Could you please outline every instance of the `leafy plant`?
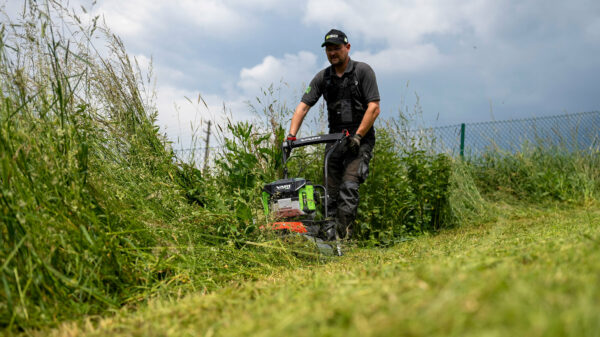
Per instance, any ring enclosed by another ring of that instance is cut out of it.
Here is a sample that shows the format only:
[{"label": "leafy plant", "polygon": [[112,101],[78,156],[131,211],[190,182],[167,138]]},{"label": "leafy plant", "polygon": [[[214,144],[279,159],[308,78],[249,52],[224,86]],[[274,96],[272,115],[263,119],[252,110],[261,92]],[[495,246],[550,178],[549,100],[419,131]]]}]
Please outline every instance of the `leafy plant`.
[{"label": "leafy plant", "polygon": [[371,164],[369,180],[361,187],[361,199],[357,224],[357,234],[360,239],[365,239],[375,244],[389,244],[402,240],[409,235],[414,235],[428,231],[435,231],[452,225],[452,218],[449,209],[448,198],[450,191],[450,183],[451,163],[448,157],[444,155],[429,155],[425,151],[417,149],[398,149],[394,136],[386,129],[379,128],[377,143]]}]

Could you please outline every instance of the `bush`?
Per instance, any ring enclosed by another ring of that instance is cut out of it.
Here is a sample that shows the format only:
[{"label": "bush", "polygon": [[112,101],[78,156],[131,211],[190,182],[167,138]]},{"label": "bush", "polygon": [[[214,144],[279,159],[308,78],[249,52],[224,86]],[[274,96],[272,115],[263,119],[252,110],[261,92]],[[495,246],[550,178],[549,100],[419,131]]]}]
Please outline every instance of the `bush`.
[{"label": "bush", "polygon": [[445,154],[432,155],[416,148],[398,148],[398,144],[395,140],[396,136],[390,131],[384,128],[378,128],[377,142],[374,152],[374,156],[371,162],[369,178],[361,188],[361,199],[358,218],[356,224],[356,234],[359,239],[366,240],[376,244],[389,244],[402,240],[407,236],[419,234],[428,231],[436,231],[452,225],[452,219],[448,201],[450,183],[451,161]]}]

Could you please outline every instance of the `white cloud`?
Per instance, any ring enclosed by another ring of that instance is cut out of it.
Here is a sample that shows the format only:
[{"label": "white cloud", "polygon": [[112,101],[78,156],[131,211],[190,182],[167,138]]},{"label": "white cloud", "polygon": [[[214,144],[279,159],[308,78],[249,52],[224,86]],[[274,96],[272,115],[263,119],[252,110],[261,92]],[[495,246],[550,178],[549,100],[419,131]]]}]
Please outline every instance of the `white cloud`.
[{"label": "white cloud", "polygon": [[109,27],[117,34],[124,37],[131,37],[142,36],[158,29],[167,29],[171,25],[184,25],[197,30],[198,35],[211,36],[229,36],[238,31],[243,31],[250,21],[240,12],[220,1],[212,0],[195,1],[191,0],[156,1],[136,0],[105,0],[100,2],[94,7],[93,15],[104,15]]},{"label": "white cloud", "polygon": [[283,80],[292,87],[297,86],[311,80],[317,69],[317,56],[311,52],[301,51],[297,54],[285,54],[283,58],[277,58],[270,55],[264,58],[263,62],[251,68],[243,68],[240,73],[240,79],[237,85],[247,94],[252,95],[259,92],[260,89],[270,86],[272,84],[276,85]]},{"label": "white cloud", "polygon": [[[357,0],[344,1],[340,0],[325,1],[309,0],[303,21],[307,24],[317,24],[325,30],[334,27],[344,30],[349,36],[350,44],[357,40],[361,40],[361,45],[353,44],[353,48],[361,48],[351,54],[354,59],[367,62],[379,73],[417,72],[431,69],[443,63],[446,57],[434,43],[426,42],[425,38],[433,34],[457,34],[462,28],[462,22],[467,14],[474,15],[482,9],[477,5],[463,4],[459,1],[449,1],[433,0],[425,1],[415,0],[405,1],[373,0],[368,2]],[[368,49],[370,43],[382,44],[384,49],[374,52]]]},{"label": "white cloud", "polygon": [[384,0],[363,1],[359,0],[309,0],[303,20],[306,25],[317,24],[324,31],[335,26],[346,31],[351,43],[354,37],[360,36],[364,41],[383,43],[389,46],[402,46],[419,44],[433,36],[455,37],[461,35],[472,35],[483,41],[494,41],[505,37],[512,38],[534,34],[547,34],[550,38],[555,30],[568,28],[594,16],[594,10],[590,10],[595,6],[591,0],[583,0],[574,2],[555,0],[507,1],[491,1],[477,0],[473,1],[453,0],[406,0],[402,1]]},{"label": "white cloud", "polygon": [[324,29],[336,26],[342,29],[346,29],[351,43],[353,34],[360,35],[368,41],[383,41],[389,44],[410,44],[418,42],[425,34],[440,33],[447,33],[455,30],[456,17],[448,9],[452,8],[461,2],[451,1],[421,1],[417,0],[407,1],[370,0],[372,1],[352,0],[347,1],[339,0],[326,1],[314,0],[308,0],[307,9],[303,19],[306,24],[318,24]]},{"label": "white cloud", "polygon": [[191,25],[203,30],[207,33],[221,35],[231,37],[231,34],[241,29],[246,25],[248,21],[243,14],[238,12],[221,1],[213,0],[205,0],[201,1],[191,0],[174,0],[174,4],[170,2],[164,7],[170,7],[174,5],[179,7],[174,13],[182,15]]},{"label": "white cloud", "polygon": [[[198,146],[203,146],[194,143],[194,139],[202,138],[208,121],[212,121],[213,125],[218,124],[223,126],[228,118],[232,118],[235,120],[246,120],[252,117],[243,98],[228,101],[223,97],[214,94],[204,95],[200,93],[170,86],[162,86],[157,89],[157,96],[156,105],[159,112],[158,121],[164,133],[166,133],[169,139],[175,143],[175,148],[186,148]],[[213,130],[214,135],[217,130]]]},{"label": "white cloud", "polygon": [[[156,103],[159,113],[158,119],[160,124],[171,140],[174,141],[181,137],[185,137],[185,140],[181,139],[184,144],[189,143],[192,135],[184,136],[191,133],[192,128],[196,128],[202,123],[211,119],[210,110],[205,108],[202,103],[197,103],[198,93],[169,86],[162,86],[157,89],[157,98]],[[212,106],[213,110],[217,107]]]},{"label": "white cloud", "polygon": [[148,24],[160,9],[160,3],[151,1],[139,0],[130,0],[126,1],[112,0],[105,0],[100,2],[93,8],[92,15],[99,15],[105,20],[108,27],[116,34],[123,37],[140,35],[144,33],[144,29],[147,28]]},{"label": "white cloud", "polygon": [[278,0],[223,0],[224,3],[228,4],[229,7],[234,8],[239,11],[246,13],[249,11],[257,12],[258,11],[268,11],[283,12],[296,11],[300,9],[304,6],[304,1],[300,0],[288,0],[284,1]]},{"label": "white cloud", "polygon": [[590,41],[596,41],[600,40],[600,18],[595,18],[588,24],[585,30],[586,34],[588,37]]},{"label": "white cloud", "polygon": [[143,54],[136,54],[130,56],[130,59],[135,60],[135,62],[139,67],[142,74],[150,74],[151,71],[153,71],[153,62],[152,58],[147,56]]},{"label": "white cloud", "polygon": [[392,48],[384,50],[374,54],[368,51],[360,51],[352,53],[352,58],[361,61],[368,63],[376,72],[395,72],[414,73],[433,68],[439,65],[443,62],[443,58],[436,47],[431,44],[412,46],[408,48]]}]

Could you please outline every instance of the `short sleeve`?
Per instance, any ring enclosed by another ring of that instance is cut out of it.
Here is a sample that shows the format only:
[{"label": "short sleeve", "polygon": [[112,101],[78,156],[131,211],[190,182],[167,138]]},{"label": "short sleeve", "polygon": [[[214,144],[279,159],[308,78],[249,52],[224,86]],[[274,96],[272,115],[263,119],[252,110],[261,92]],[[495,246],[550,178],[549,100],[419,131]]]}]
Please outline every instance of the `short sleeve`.
[{"label": "short sleeve", "polygon": [[367,64],[361,62],[357,68],[357,70],[360,70],[358,74],[359,80],[361,84],[361,90],[367,102],[379,101],[380,99],[375,73],[371,67]]},{"label": "short sleeve", "polygon": [[315,105],[320,98],[323,92],[324,80],[324,74],[325,70],[318,72],[312,80],[309,85],[306,89],[300,101],[311,107]]}]

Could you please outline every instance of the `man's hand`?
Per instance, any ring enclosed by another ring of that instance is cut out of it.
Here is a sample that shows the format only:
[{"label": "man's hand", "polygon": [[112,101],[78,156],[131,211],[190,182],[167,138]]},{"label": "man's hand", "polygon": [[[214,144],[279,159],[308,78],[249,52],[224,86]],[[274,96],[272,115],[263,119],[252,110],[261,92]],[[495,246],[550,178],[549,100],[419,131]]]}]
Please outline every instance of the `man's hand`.
[{"label": "man's hand", "polygon": [[357,133],[348,138],[348,145],[349,149],[352,153],[356,154],[358,153],[360,148],[360,144],[362,137],[361,135]]},{"label": "man's hand", "polygon": [[[291,151],[292,147],[292,142],[297,140],[296,136],[290,133],[290,134],[287,135],[286,140],[287,145],[288,149],[288,151]],[[289,156],[289,153],[288,154]]]}]

